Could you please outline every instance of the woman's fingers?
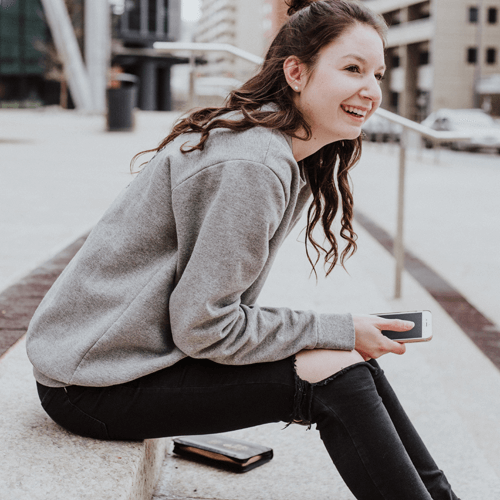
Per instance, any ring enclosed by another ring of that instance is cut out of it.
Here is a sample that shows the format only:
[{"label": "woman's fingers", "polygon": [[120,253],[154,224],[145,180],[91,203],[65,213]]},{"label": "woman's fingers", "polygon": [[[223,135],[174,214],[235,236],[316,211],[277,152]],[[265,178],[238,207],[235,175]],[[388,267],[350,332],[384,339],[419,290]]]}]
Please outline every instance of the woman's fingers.
[{"label": "woman's fingers", "polygon": [[374,325],[381,330],[402,331],[400,332],[411,330],[415,325],[413,322],[405,320],[397,319],[387,319],[376,317],[377,319]]},{"label": "woman's fingers", "polygon": [[393,350],[390,351],[401,356],[403,354],[406,352],[406,346],[404,343],[400,343],[393,341],[391,341],[393,349]]},{"label": "woman's fingers", "polygon": [[394,341],[389,339],[380,333],[377,329],[374,335],[376,337],[375,344],[371,350],[367,352],[372,358],[377,358],[383,355],[388,353],[392,353],[400,355],[405,353],[406,349],[406,345]]},{"label": "woman's fingers", "polygon": [[399,320],[388,320],[375,316],[363,315],[361,316],[353,316],[356,338],[355,349],[362,354],[365,359],[373,358],[375,359],[387,353],[403,354],[406,350],[405,345],[391,340],[382,334],[381,330],[407,331],[414,326],[411,322]]}]

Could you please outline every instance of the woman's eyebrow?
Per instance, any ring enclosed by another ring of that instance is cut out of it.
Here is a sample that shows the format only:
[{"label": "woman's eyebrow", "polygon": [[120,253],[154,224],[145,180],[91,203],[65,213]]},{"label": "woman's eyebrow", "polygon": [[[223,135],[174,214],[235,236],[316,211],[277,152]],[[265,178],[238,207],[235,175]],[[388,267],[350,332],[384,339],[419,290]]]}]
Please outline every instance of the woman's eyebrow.
[{"label": "woman's eyebrow", "polygon": [[[367,64],[367,60],[363,57],[362,56],[357,54],[352,53],[341,57],[341,59],[353,58],[357,60],[363,64]],[[379,70],[381,70],[385,71],[386,69],[386,65],[384,64],[380,66]]]}]

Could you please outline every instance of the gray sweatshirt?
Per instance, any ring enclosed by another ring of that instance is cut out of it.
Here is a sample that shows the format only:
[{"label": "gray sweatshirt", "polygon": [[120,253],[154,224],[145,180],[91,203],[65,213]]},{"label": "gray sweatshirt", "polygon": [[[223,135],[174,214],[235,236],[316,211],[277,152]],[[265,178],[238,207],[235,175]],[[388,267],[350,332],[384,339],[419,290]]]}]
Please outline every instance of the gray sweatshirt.
[{"label": "gray sweatshirt", "polygon": [[27,336],[27,349],[37,381],[55,387],[68,385],[107,386],[126,382],[170,366],[185,357],[210,359],[218,363],[239,365],[280,360],[305,349],[318,348],[350,350],[354,348],[354,328],[350,314],[319,314],[315,312],[258,306],[256,302],[281,244],[298,220],[310,196],[310,189],[292,154],[290,138],[279,132],[257,127],[244,132],[217,129],[211,132],[203,152],[180,153],[180,146],[187,141],[196,145],[199,134],[180,136],[155,156],[113,203],[92,231],[86,242],[43,299],[30,324]]}]

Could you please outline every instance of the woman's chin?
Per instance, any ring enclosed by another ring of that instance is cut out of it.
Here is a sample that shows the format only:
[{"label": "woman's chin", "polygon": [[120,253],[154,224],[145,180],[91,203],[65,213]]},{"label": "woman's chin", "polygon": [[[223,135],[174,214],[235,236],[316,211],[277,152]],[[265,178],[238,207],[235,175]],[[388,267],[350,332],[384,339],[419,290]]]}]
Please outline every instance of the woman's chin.
[{"label": "woman's chin", "polygon": [[355,130],[354,130],[350,133],[346,133],[344,137],[340,140],[354,140],[361,136],[362,131],[360,127],[359,129]]}]

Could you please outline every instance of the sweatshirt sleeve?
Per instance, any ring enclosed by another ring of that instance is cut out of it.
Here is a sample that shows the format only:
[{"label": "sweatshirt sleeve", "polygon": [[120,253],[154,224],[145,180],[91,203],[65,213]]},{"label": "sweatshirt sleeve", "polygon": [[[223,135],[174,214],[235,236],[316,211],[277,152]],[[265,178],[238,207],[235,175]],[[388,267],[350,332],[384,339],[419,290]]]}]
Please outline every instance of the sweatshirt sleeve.
[{"label": "sweatshirt sleeve", "polygon": [[354,348],[354,330],[351,316],[347,314],[318,314],[312,311],[303,311],[246,304],[244,298],[248,289],[270,269],[270,247],[275,243],[273,239],[283,220],[287,207],[289,194],[281,179],[266,165],[245,161],[232,161],[207,168],[182,183],[173,190],[173,202],[178,238],[178,280],[170,298],[169,307],[170,321],[174,343],[187,355],[194,358],[206,358],[224,364],[246,364],[283,359],[303,349],[322,348],[350,350]]}]

